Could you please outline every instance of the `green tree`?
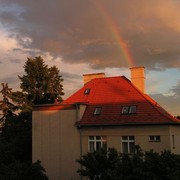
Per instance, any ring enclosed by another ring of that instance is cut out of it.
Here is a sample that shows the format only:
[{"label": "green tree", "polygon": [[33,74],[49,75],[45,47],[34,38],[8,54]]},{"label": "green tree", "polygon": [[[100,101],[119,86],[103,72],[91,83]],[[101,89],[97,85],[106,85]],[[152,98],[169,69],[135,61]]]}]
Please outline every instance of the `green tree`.
[{"label": "green tree", "polygon": [[[54,66],[49,68],[41,57],[36,57],[33,59],[28,58],[28,59],[24,67],[25,73],[23,76],[19,76],[21,83],[20,85],[21,91],[13,92],[9,89],[7,84],[2,84],[3,87],[0,93],[3,95],[3,100],[0,107],[3,111],[3,118],[1,118],[0,145],[0,179],[9,179],[20,180],[29,179],[46,180],[47,178],[45,172],[43,168],[39,162],[32,163],[32,113],[31,106],[36,104],[49,103],[54,103],[55,100],[62,101],[63,89],[62,83],[63,79],[59,74],[59,70]],[[21,108],[21,111],[14,113],[17,108],[17,106]]]},{"label": "green tree", "polygon": [[8,116],[12,116],[16,115],[14,113],[15,110],[17,110],[17,108],[14,104],[9,101],[9,97],[11,93],[11,91],[12,89],[8,87],[8,84],[6,83],[1,83],[2,87],[2,90],[0,91],[1,95],[2,93],[3,99],[0,104],[0,108],[2,111],[2,113],[0,119],[1,127],[2,125],[3,124],[6,117]]},{"label": "green tree", "polygon": [[160,153],[157,153],[151,150],[146,152],[142,152],[142,150],[137,147],[136,153],[131,155],[127,154],[123,154],[119,153],[114,149],[96,151],[91,153],[88,152],[87,154],[82,156],[77,162],[83,167],[77,171],[80,175],[88,178],[91,180],[165,180],[163,179],[170,180],[180,180],[180,155],[173,154],[169,151],[164,151]]},{"label": "green tree", "polygon": [[54,66],[49,68],[45,63],[43,59],[39,56],[40,57],[35,57],[34,59],[30,58],[27,58],[27,60],[24,66],[24,68],[25,74],[22,76],[18,76],[21,82],[20,86],[21,90],[22,91],[13,92],[11,97],[13,101],[17,103],[21,108],[29,107],[36,104],[46,104],[53,103],[57,100],[61,102],[62,101],[62,97],[60,96],[64,95],[63,90],[62,82],[63,80],[57,67]]},{"label": "green tree", "polygon": [[112,178],[112,174],[111,172],[115,169],[117,161],[118,161],[118,154],[116,150],[112,148],[107,151],[106,149],[102,149],[98,151],[90,152],[89,152],[85,155],[82,156],[81,159],[77,160],[78,164],[79,162],[83,168],[78,170],[77,172],[81,175],[85,177],[87,177],[91,180],[111,180]]}]

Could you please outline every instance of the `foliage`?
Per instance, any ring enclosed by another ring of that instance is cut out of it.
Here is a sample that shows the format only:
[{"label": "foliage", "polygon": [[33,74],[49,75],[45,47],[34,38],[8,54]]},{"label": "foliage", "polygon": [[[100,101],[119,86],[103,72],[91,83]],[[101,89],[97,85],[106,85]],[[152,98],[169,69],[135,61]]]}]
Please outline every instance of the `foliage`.
[{"label": "foliage", "polygon": [[[32,113],[31,106],[36,104],[47,103],[54,103],[54,99],[62,101],[61,97],[63,94],[63,89],[61,84],[62,80],[61,76],[59,74],[59,70],[55,66],[50,68],[46,65],[41,57],[37,57],[33,59],[28,58],[27,62],[26,62],[24,67],[25,71],[25,75],[18,77],[21,81],[21,86],[20,84],[21,91],[14,92],[10,91],[13,90],[7,86],[9,85],[2,83],[2,89],[0,93],[3,95],[3,101],[1,101],[0,108],[2,110],[3,114],[0,120],[0,179],[25,180],[23,179],[32,180],[36,179],[39,180],[44,180],[48,179],[42,166],[41,166],[39,161],[32,163]],[[22,111],[16,111],[20,106]]]},{"label": "foliage", "polygon": [[34,163],[29,163],[31,162],[25,163],[21,163],[17,161],[15,161],[9,164],[3,165],[5,164],[0,164],[0,179],[5,180],[48,180],[48,179],[44,172],[45,172],[44,168],[41,166],[39,161],[38,161]]},{"label": "foliage", "polygon": [[95,151],[91,153],[89,152],[81,157],[77,162],[83,167],[77,171],[80,175],[88,178],[91,180],[165,180],[163,179],[170,180],[180,180],[180,155],[175,155],[169,151],[165,151],[158,153],[151,151],[144,152],[138,147],[136,153],[131,155],[118,153],[115,149],[110,149],[108,150],[102,149],[99,151]]},{"label": "foliage", "polygon": [[7,142],[9,144],[10,148],[9,150],[15,159],[21,162],[31,161],[32,159],[31,157],[32,155],[32,114],[31,112],[21,112],[16,116],[7,117],[4,125],[1,130],[1,140],[3,140],[3,142]]},{"label": "foliage", "polygon": [[2,93],[3,99],[0,104],[0,108],[2,111],[2,113],[0,119],[0,123],[1,127],[3,125],[6,118],[10,116],[15,116],[14,110],[15,112],[17,109],[17,108],[14,104],[9,101],[9,95],[11,94],[11,90],[13,89],[9,88],[7,83],[1,83],[2,87],[2,90],[0,91],[1,95]]},{"label": "foliage", "polygon": [[25,74],[22,76],[18,76],[21,82],[20,87],[22,91],[13,92],[11,96],[11,99],[23,108],[26,108],[36,104],[41,104],[54,103],[56,99],[57,100],[61,102],[62,101],[63,89],[62,83],[63,79],[62,78],[60,74],[59,76],[59,71],[57,67],[55,66],[49,68],[45,63],[43,59],[39,56],[40,57],[35,57],[34,59],[28,58],[24,66],[24,68]]},{"label": "foliage", "polygon": [[6,117],[6,120],[3,127],[1,128],[0,139],[0,179],[25,180],[23,179],[31,180],[35,179],[40,180],[44,180],[48,179],[45,174],[45,171],[42,166],[41,166],[39,161],[34,163],[30,163],[32,162],[32,135],[31,131],[32,127],[31,121],[32,117],[31,112],[22,112],[15,116],[10,116]]}]

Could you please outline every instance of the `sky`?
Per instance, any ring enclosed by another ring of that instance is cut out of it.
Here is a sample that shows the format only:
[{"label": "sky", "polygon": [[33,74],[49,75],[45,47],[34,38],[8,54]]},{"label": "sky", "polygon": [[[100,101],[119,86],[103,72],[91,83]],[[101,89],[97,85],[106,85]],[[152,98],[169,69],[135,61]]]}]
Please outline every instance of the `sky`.
[{"label": "sky", "polygon": [[0,0],[0,82],[8,83],[13,90],[18,90],[20,83],[17,75],[23,75],[24,71],[23,67],[28,57],[33,58],[40,55],[49,66],[57,66],[64,80],[63,84],[65,95],[63,98],[65,99],[83,86],[82,74],[90,73],[103,72],[108,76],[120,76],[124,75],[130,79],[130,67],[141,66],[145,66],[146,78],[146,93],[159,103],[163,107],[174,116],[180,115],[180,10],[180,0],[152,0],[148,1],[144,0],[40,0],[36,1],[30,0]]}]

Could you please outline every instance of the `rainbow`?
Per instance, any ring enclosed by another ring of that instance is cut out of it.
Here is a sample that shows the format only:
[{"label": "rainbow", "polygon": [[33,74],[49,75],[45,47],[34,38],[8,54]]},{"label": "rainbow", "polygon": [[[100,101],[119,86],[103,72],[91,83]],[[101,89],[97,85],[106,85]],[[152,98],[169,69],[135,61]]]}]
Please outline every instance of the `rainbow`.
[{"label": "rainbow", "polygon": [[110,14],[108,11],[108,10],[104,5],[101,0],[95,0],[95,5],[102,14],[103,15],[106,22],[110,28],[111,30],[112,35],[114,39],[117,43],[119,48],[123,54],[124,57],[127,62],[127,63],[129,67],[133,67],[134,65],[134,60],[128,47],[127,44],[122,37],[120,33],[120,31],[117,27]]}]

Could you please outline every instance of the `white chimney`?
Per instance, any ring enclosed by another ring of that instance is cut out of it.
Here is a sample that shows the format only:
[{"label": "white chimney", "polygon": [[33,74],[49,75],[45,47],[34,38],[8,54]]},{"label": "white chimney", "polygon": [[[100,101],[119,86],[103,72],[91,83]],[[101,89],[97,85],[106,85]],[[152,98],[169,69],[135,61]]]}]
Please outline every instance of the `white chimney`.
[{"label": "white chimney", "polygon": [[95,73],[91,74],[83,74],[84,85],[90,81],[97,78],[104,78],[105,77],[105,73]]},{"label": "white chimney", "polygon": [[130,67],[131,73],[131,82],[143,93],[145,93],[145,76],[144,69],[146,68],[142,67],[132,67],[131,69]]}]

